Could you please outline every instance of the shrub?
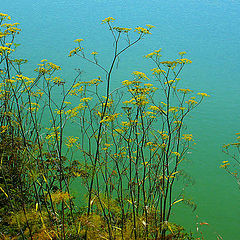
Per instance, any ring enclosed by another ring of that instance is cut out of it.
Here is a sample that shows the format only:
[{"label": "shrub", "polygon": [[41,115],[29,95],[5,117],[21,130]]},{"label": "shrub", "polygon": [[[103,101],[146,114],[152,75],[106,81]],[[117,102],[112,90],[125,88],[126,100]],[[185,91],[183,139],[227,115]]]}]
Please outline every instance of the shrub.
[{"label": "shrub", "polygon": [[[185,52],[180,52],[177,60],[163,62],[160,49],[146,55],[154,64],[150,75],[137,70],[133,72],[131,79],[122,81],[122,87],[115,89],[110,88],[113,71],[121,55],[151,33],[153,26],[135,27],[135,40],[131,36],[132,29],[113,26],[114,19],[110,17],[102,21],[109,29],[113,37],[113,56],[110,66],[105,66],[99,63],[98,52],[86,53],[83,47],[83,39],[76,39],[77,47],[70,51],[69,57],[77,56],[97,66],[102,71],[94,79],[82,80],[80,70],[72,82],[61,79],[58,73],[61,67],[45,59],[35,68],[36,76],[32,78],[23,75],[22,66],[27,60],[14,58],[14,53],[17,47],[15,40],[16,36],[21,30],[16,23],[11,24],[3,22],[11,19],[7,14],[0,14],[1,20],[0,45],[1,83],[0,100],[1,104],[1,128],[0,143],[1,165],[1,212],[4,216],[2,237],[6,239],[10,238],[53,239],[194,239],[190,234],[184,233],[183,228],[171,222],[170,217],[175,204],[190,203],[185,198],[181,189],[176,188],[176,181],[184,175],[182,164],[185,154],[194,142],[192,134],[188,132],[184,122],[189,113],[199,105],[207,94],[203,93],[193,94],[193,91],[187,88],[178,87],[181,83],[180,74],[185,65],[192,62],[184,57]],[[87,205],[85,206],[83,194],[80,202],[75,201],[71,191],[72,181],[80,180],[85,188],[80,191],[86,195]],[[68,136],[66,128],[70,126],[75,129],[75,136]],[[121,49],[120,44],[121,40],[126,40],[125,46]],[[105,86],[106,90],[104,97],[101,92]]]}]

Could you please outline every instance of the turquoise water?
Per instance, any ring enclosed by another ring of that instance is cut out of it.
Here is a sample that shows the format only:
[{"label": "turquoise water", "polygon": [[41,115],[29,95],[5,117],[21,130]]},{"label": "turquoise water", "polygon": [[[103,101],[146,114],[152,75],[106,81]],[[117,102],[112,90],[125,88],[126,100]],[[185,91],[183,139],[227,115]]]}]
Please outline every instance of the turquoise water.
[{"label": "turquoise water", "polygon": [[235,132],[239,132],[240,106],[239,94],[240,90],[239,72],[240,34],[239,28],[240,22],[240,1],[227,0],[217,1],[197,0],[147,1],[127,0],[123,1],[101,0],[70,0],[66,1],[60,0],[43,1],[21,0],[17,1],[1,0],[1,12],[11,15],[14,22],[20,22],[23,30],[18,41],[22,43],[18,51],[21,56],[30,60],[30,64],[26,67],[26,71],[30,74],[40,60],[45,58],[63,67],[65,80],[70,82],[75,73],[73,69],[77,67],[85,71],[83,77],[96,77],[95,68],[78,59],[70,59],[66,56],[74,46],[73,40],[77,38],[84,38],[84,48],[90,52],[95,50],[100,53],[99,58],[102,63],[108,64],[111,58],[111,37],[105,26],[100,24],[101,20],[110,16],[114,17],[119,26],[129,27],[142,26],[149,24],[156,26],[151,36],[146,36],[144,40],[121,57],[118,70],[114,73],[112,89],[120,85],[121,81],[130,78],[131,73],[136,70],[148,72],[151,65],[142,56],[156,49],[162,48],[164,57],[174,59],[179,51],[186,51],[193,62],[184,69],[184,85],[197,92],[206,92],[211,95],[197,110],[193,112],[189,121],[188,129],[195,137],[197,144],[191,154],[187,156],[189,160],[186,171],[195,179],[195,184],[187,189],[187,196],[195,200],[199,206],[193,214],[190,209],[180,208],[176,211],[175,219],[189,229],[195,230],[195,215],[199,215],[199,219],[204,222],[208,222],[209,226],[201,227],[208,240],[216,239],[216,233],[220,234],[224,239],[240,239],[240,204],[239,206],[240,192],[235,181],[218,166],[227,158],[221,151],[221,145],[233,141]]}]

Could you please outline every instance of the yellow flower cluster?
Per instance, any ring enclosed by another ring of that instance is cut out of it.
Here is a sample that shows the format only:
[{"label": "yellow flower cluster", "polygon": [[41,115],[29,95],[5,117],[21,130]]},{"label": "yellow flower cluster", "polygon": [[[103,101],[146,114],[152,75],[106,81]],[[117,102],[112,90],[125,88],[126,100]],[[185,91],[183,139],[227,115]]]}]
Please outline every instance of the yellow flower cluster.
[{"label": "yellow flower cluster", "polygon": [[124,126],[130,126],[132,124],[129,122],[123,121],[120,123]]},{"label": "yellow flower cluster", "polygon": [[122,103],[124,104],[135,104],[136,102],[134,98],[130,99],[132,100],[127,100]]},{"label": "yellow flower cluster", "polygon": [[220,165],[220,168],[225,168],[226,169],[228,165],[229,167],[230,163],[227,161],[222,161],[222,165]]},{"label": "yellow flower cluster", "polygon": [[182,140],[183,139],[189,141],[194,141],[193,136],[192,134],[183,134]]},{"label": "yellow flower cluster", "polygon": [[182,64],[188,64],[192,63],[192,61],[188,59],[184,58],[185,59],[181,59],[177,60],[177,63]]},{"label": "yellow flower cluster", "polygon": [[53,131],[49,134],[47,134],[45,138],[48,140],[54,140],[55,137],[56,139],[56,136],[59,140],[60,136],[60,133],[58,129],[61,127],[53,127],[51,128],[45,128],[48,130]]},{"label": "yellow flower cluster", "polygon": [[89,85],[87,86],[95,85],[97,86],[101,83],[99,82],[103,82],[99,76],[97,79],[93,79],[89,81],[83,81],[79,84]]},{"label": "yellow flower cluster", "polygon": [[43,92],[39,89],[35,90],[37,91],[33,91],[29,94],[35,97],[39,97],[40,95],[40,98],[43,94],[44,96],[44,92]]},{"label": "yellow flower cluster", "polygon": [[79,82],[75,83],[72,87],[73,89],[80,86],[81,84],[82,83]]},{"label": "yellow flower cluster", "polygon": [[161,73],[165,74],[166,72],[167,71],[157,68],[153,68],[152,70],[151,68],[152,74],[161,74]]},{"label": "yellow flower cluster", "polygon": [[[111,107],[113,103],[113,99],[108,99],[107,106],[107,107]],[[105,106],[106,102],[103,102],[102,105]],[[105,97],[104,96],[104,98],[105,98]]]},{"label": "yellow flower cluster", "polygon": [[59,116],[60,115],[64,114],[64,110],[56,110],[56,112]]},{"label": "yellow flower cluster", "polygon": [[15,51],[15,50],[8,47],[6,47],[0,46],[0,55],[3,55],[3,53],[7,53],[10,54],[10,53]]},{"label": "yellow flower cluster", "polygon": [[19,25],[19,23],[15,23],[9,24],[5,23],[0,26],[2,27],[6,27],[7,28],[14,27]]},{"label": "yellow flower cluster", "polygon": [[[129,93],[130,92],[134,94],[149,94],[149,92],[154,88],[143,88],[139,86],[135,86],[135,88],[129,89]],[[155,87],[154,90],[156,89]]]},{"label": "yellow flower cluster", "polygon": [[150,146],[153,145],[153,142],[150,142],[150,141],[146,143],[146,146]]},{"label": "yellow flower cluster", "polygon": [[151,151],[155,151],[157,147],[161,147],[162,146],[158,144],[151,141],[149,141],[145,143],[145,146],[149,146],[149,147]]},{"label": "yellow flower cluster", "polygon": [[85,97],[85,98],[80,99],[80,102],[87,102],[93,99],[89,97]]},{"label": "yellow flower cluster", "polygon": [[65,143],[68,148],[74,147],[72,146],[77,142],[79,138],[78,137],[68,136],[67,139],[66,143]]},{"label": "yellow flower cluster", "polygon": [[181,125],[179,124],[182,124],[182,121],[174,121],[173,123]]},{"label": "yellow flower cluster", "polygon": [[101,149],[105,151],[108,150],[109,147],[113,145],[114,144],[110,144],[106,143],[105,144],[104,143],[105,147]]},{"label": "yellow flower cluster", "polygon": [[127,33],[133,29],[131,28],[118,27],[114,27],[112,28],[118,32],[122,32]]},{"label": "yellow flower cluster", "polygon": [[[11,79],[5,79],[5,82],[8,83],[12,84],[16,82],[15,80]],[[13,78],[14,78],[14,77],[13,76]]]},{"label": "yellow flower cluster", "polygon": [[236,133],[237,137],[237,140],[240,141],[240,133]]},{"label": "yellow flower cluster", "polygon": [[187,53],[184,51],[182,52],[177,53],[181,56],[185,55]]},{"label": "yellow flower cluster", "polygon": [[206,93],[199,93],[197,94],[203,97],[208,97],[210,96]]},{"label": "yellow flower cluster", "polygon": [[61,67],[51,62],[46,63],[47,67],[52,69],[50,70],[61,70]]},{"label": "yellow flower cluster", "polygon": [[[142,87],[139,85],[141,82],[142,81],[135,80],[131,81],[127,80],[124,80],[122,83],[123,85],[128,86],[135,84],[133,87],[134,88],[129,88],[128,91],[134,95],[134,99],[133,99],[126,101],[122,102],[125,104],[130,104],[128,103],[137,104],[135,103],[140,99],[138,98],[142,96],[140,95],[147,95],[152,92],[154,92],[159,88],[153,87],[152,87],[153,85],[149,83],[145,84],[144,83],[144,87]],[[139,78],[147,78],[145,74],[140,72],[134,72],[138,79]],[[136,99],[136,102],[135,101]]]},{"label": "yellow flower cluster", "polygon": [[119,113],[115,113],[115,114],[105,116],[100,122],[100,123],[109,122],[113,122],[120,114]]},{"label": "yellow flower cluster", "polygon": [[73,104],[70,102],[65,101],[63,102],[67,105]]},{"label": "yellow flower cluster", "polygon": [[110,144],[107,143],[103,144],[107,147],[109,147],[113,145],[114,144]]},{"label": "yellow flower cluster", "polygon": [[41,67],[35,69],[35,71],[40,73],[43,74],[48,73],[48,70],[43,67],[39,64],[37,64]]},{"label": "yellow flower cluster", "polygon": [[70,95],[79,96],[77,95],[83,91],[83,87],[79,87],[81,88],[75,88],[70,91],[69,94]]},{"label": "yellow flower cluster", "polygon": [[146,99],[148,98],[144,95],[139,95],[141,96],[138,96],[135,98],[136,102],[135,104],[139,106],[144,106],[148,104],[150,102]]},{"label": "yellow flower cluster", "polygon": [[64,80],[59,77],[53,77],[51,80],[53,83],[59,86],[64,84],[66,82],[62,81]]},{"label": "yellow flower cluster", "polygon": [[240,142],[236,142],[238,143],[232,143],[229,145],[236,146],[240,146]]},{"label": "yellow flower cluster", "polygon": [[156,116],[156,112],[148,111],[146,112],[144,112],[144,116],[149,116],[149,118],[153,118],[151,119],[156,118],[155,114]]},{"label": "yellow flower cluster", "polygon": [[161,136],[163,140],[170,138],[169,137],[167,132],[165,131],[161,131],[157,130],[157,131]]},{"label": "yellow flower cluster", "polygon": [[188,89],[179,89],[176,91],[186,94],[194,91],[191,91],[193,90]]},{"label": "yellow flower cluster", "polygon": [[170,84],[175,83],[175,80],[171,80],[167,81],[163,84],[165,84],[172,85]]},{"label": "yellow flower cluster", "polygon": [[129,86],[135,83],[141,83],[139,82],[133,81],[125,80],[123,82],[122,80],[122,85]]},{"label": "yellow flower cluster", "polygon": [[82,51],[84,49],[81,47],[76,47],[78,48],[74,48],[74,49],[70,51],[68,56],[70,57],[77,54],[77,53]]},{"label": "yellow flower cluster", "polygon": [[170,152],[173,154],[177,156],[178,157],[180,157],[180,153],[178,152]]},{"label": "yellow flower cluster", "polygon": [[186,110],[186,108],[184,107],[180,107],[178,108],[182,111]]},{"label": "yellow flower cluster", "polygon": [[152,58],[154,56],[161,57],[160,53],[162,49],[158,49],[160,50],[155,50],[155,51],[144,56],[144,57],[148,58]]},{"label": "yellow flower cluster", "polygon": [[150,106],[149,109],[155,111],[161,111],[161,109],[159,107],[155,106]]},{"label": "yellow flower cluster", "polygon": [[171,112],[177,112],[178,110],[178,108],[176,107],[170,107],[168,111]]},{"label": "yellow flower cluster", "polygon": [[179,63],[176,61],[164,61],[160,62],[160,63],[167,66],[168,67],[177,67],[175,66]]},{"label": "yellow flower cluster", "polygon": [[155,28],[155,26],[148,24],[145,25],[150,29]]},{"label": "yellow flower cluster", "polygon": [[237,141],[239,142],[231,143],[227,144],[223,146],[223,148],[227,148],[226,149],[231,146],[233,146],[240,147],[240,133],[236,133],[237,137]]},{"label": "yellow flower cluster", "polygon": [[130,120],[129,122],[125,121],[123,121],[120,123],[124,126],[130,126],[138,123],[138,120]]},{"label": "yellow flower cluster", "polygon": [[19,25],[19,23],[16,23],[10,24],[5,23],[0,26],[2,27],[6,27],[6,30],[2,33],[1,31],[0,38],[11,34],[15,34],[16,32],[18,35],[21,30],[21,29],[17,27]]},{"label": "yellow flower cluster", "polygon": [[2,125],[1,127],[2,129],[0,133],[2,134],[3,133],[7,131],[8,130],[8,126],[6,126]]},{"label": "yellow flower cluster", "polygon": [[32,102],[30,104],[30,108],[29,106],[28,110],[33,111],[38,111],[38,110],[40,106],[39,104]]},{"label": "yellow flower cluster", "polygon": [[114,131],[120,134],[124,132],[123,129],[119,129],[121,128],[117,129],[114,129]]},{"label": "yellow flower cluster", "polygon": [[85,40],[81,39],[75,39],[74,42],[80,43],[81,42]]},{"label": "yellow flower cluster", "polygon": [[148,88],[149,88],[153,86],[153,84],[147,83],[143,85]]},{"label": "yellow flower cluster", "polygon": [[[167,66],[168,67],[174,68],[179,64],[185,64],[192,63],[192,61],[188,59],[184,58],[182,59],[178,59],[174,61],[165,61],[159,62],[162,64]],[[151,58],[151,55],[150,56]]]},{"label": "yellow flower cluster", "polygon": [[56,70],[61,70],[61,67],[51,62],[47,62],[47,61],[45,58],[44,60],[40,61],[44,63],[40,64],[38,64],[39,68],[36,68],[35,71],[41,73],[41,74],[45,74],[50,73]]},{"label": "yellow flower cluster", "polygon": [[11,20],[11,18],[8,14],[0,13],[0,19],[3,20],[1,19],[6,19]]},{"label": "yellow flower cluster", "polygon": [[150,30],[142,27],[136,27],[134,31],[139,33],[140,34],[152,34],[148,31]]},{"label": "yellow flower cluster", "polygon": [[137,76],[137,79],[149,80],[149,79],[146,75],[145,73],[137,71],[135,71],[132,73],[136,78]]},{"label": "yellow flower cluster", "polygon": [[113,22],[115,19],[112,17],[108,17],[102,20],[102,24],[105,23]]},{"label": "yellow flower cluster", "polygon": [[199,103],[193,99],[195,98],[192,98],[187,101],[186,102],[187,104],[192,105]]},{"label": "yellow flower cluster", "polygon": [[86,106],[84,106],[81,102],[79,105],[73,108],[66,111],[65,114],[69,115],[70,118],[72,118],[76,116],[78,116],[76,115],[80,112],[78,110],[84,109]]}]

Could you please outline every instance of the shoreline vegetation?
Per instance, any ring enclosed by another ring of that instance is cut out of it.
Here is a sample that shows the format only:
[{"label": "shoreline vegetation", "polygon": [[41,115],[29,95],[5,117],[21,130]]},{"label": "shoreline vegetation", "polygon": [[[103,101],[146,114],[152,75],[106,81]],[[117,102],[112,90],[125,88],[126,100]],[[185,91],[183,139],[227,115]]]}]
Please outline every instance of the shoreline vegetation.
[{"label": "shoreline vegetation", "polygon": [[[115,89],[110,88],[112,76],[121,55],[150,35],[154,26],[148,24],[144,27],[129,28],[114,26],[115,18],[109,17],[101,21],[108,29],[113,38],[113,54],[110,66],[100,63],[97,51],[84,50],[84,39],[75,39],[76,47],[70,51],[69,57],[78,57],[96,66],[96,77],[92,79],[83,79],[81,70],[77,70],[75,79],[71,81],[60,78],[61,67],[45,59],[36,68],[34,77],[25,76],[22,69],[28,60],[14,57],[18,46],[16,39],[21,30],[18,23],[10,23],[11,17],[0,12],[0,101],[1,105],[0,148],[0,217],[0,239],[136,239],[205,239],[201,229],[206,222],[198,222],[194,233],[185,231],[183,227],[170,221],[176,205],[185,204],[195,210],[196,204],[184,195],[183,186],[192,183],[184,169],[185,155],[194,144],[194,138],[185,125],[185,119],[209,95],[201,92],[195,94],[192,90],[185,88],[181,77],[182,69],[192,62],[185,57],[186,52],[180,52],[175,60],[162,60],[161,48],[145,55],[146,61],[152,61],[152,68],[147,75],[139,70],[134,71],[128,80],[122,80],[122,87]],[[74,181],[80,182],[82,190],[78,189],[80,197],[78,202],[70,189]],[[76,135],[69,137],[66,127],[75,128]],[[223,162],[222,168],[228,169],[228,162]],[[216,239],[223,239],[218,234]]]}]

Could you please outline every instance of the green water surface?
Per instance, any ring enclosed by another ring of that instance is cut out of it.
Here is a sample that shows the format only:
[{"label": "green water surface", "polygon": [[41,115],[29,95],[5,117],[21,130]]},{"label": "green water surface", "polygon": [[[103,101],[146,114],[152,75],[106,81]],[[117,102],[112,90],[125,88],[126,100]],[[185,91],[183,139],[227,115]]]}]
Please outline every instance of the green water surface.
[{"label": "green water surface", "polygon": [[[130,27],[143,26],[148,23],[156,26],[152,35],[147,37],[139,44],[121,57],[118,70],[114,71],[111,87],[113,89],[119,86],[123,80],[130,78],[132,72],[137,70],[148,73],[152,65],[141,56],[161,47],[165,59],[174,59],[179,51],[186,51],[193,63],[184,69],[183,80],[183,85],[197,92],[205,92],[211,95],[198,109],[194,111],[188,121],[188,129],[194,136],[197,144],[187,155],[186,171],[193,177],[195,183],[186,190],[187,197],[194,199],[198,206],[196,211],[192,212],[189,208],[177,206],[173,219],[188,229],[196,230],[196,215],[200,216],[197,221],[208,222],[201,229],[205,235],[205,239],[212,240],[219,234],[226,240],[240,240],[240,191],[234,179],[223,170],[219,168],[221,161],[227,160],[227,156],[222,153],[222,145],[234,141],[234,134],[240,130],[240,79],[239,75],[240,63],[239,59],[240,47],[239,41],[240,37],[240,2],[232,0],[183,0],[172,0],[168,1],[158,0],[145,1],[141,0],[122,0],[118,1],[110,0],[44,0],[40,1],[24,0],[15,1],[1,0],[0,12],[6,13],[12,16],[14,22],[20,22],[23,30],[17,41],[21,43],[18,54],[23,58],[27,58],[31,61],[25,69],[29,74],[33,74],[33,70],[39,61],[45,58],[63,67],[63,77],[70,83],[75,74],[73,69],[77,67],[84,70],[84,77],[89,79],[100,75],[96,68],[87,64],[79,59],[71,59],[67,57],[68,53],[74,46],[73,40],[77,38],[84,38],[84,48],[99,52],[99,59],[103,64],[109,65],[112,55],[112,41],[111,36],[106,27],[100,24],[102,19],[111,16],[115,18],[119,26]],[[81,191],[81,186],[76,184],[75,191]],[[70,136],[74,129],[69,129]]]}]

